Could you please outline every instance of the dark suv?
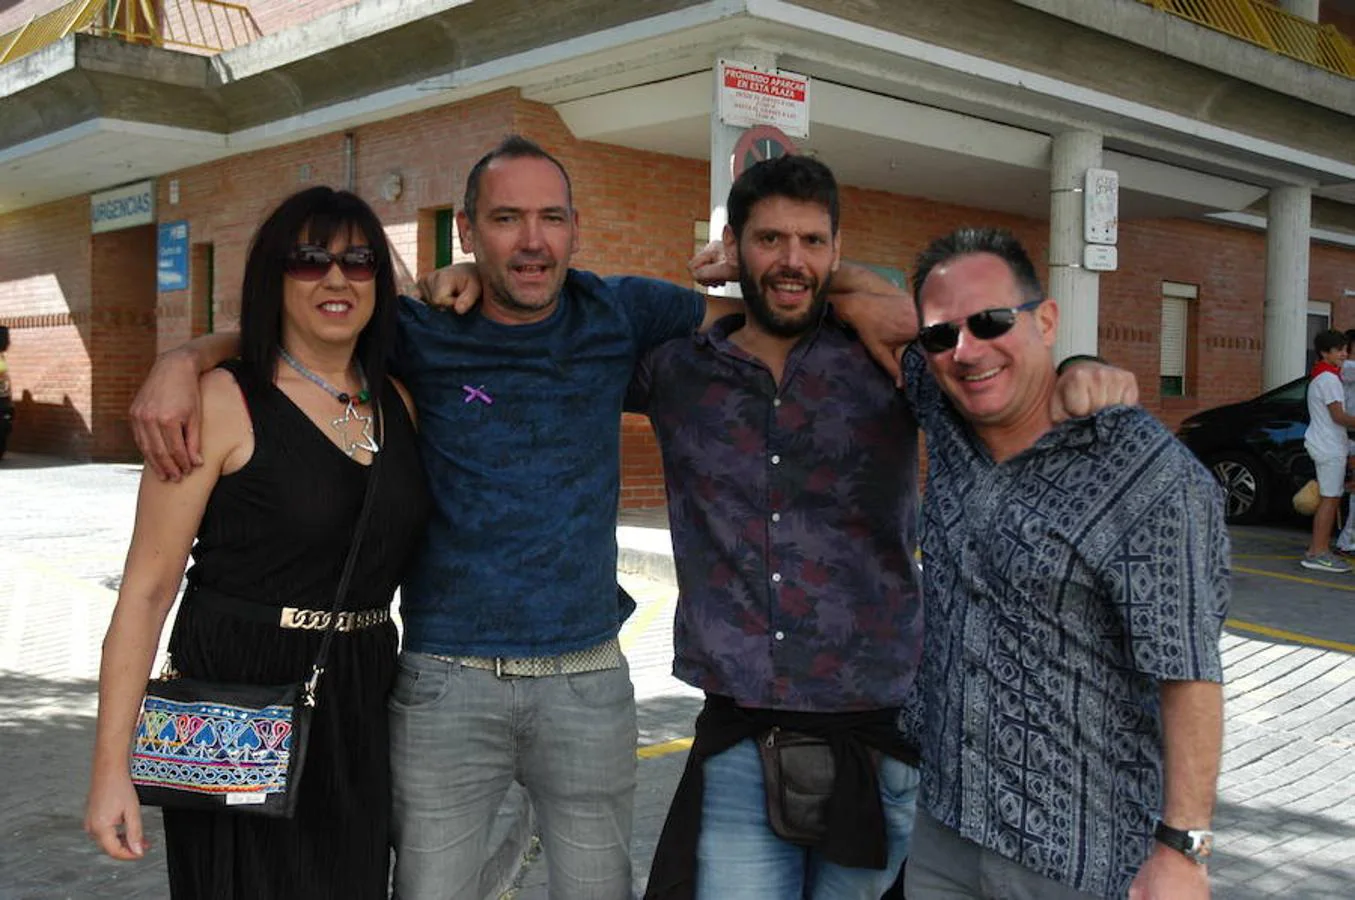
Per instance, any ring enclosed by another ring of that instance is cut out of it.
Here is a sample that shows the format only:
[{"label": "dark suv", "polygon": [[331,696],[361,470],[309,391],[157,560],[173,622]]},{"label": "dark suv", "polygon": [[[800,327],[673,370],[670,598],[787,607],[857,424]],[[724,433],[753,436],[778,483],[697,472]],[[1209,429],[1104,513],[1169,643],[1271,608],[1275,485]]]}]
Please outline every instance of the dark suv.
[{"label": "dark suv", "polygon": [[1177,435],[1207,466],[1227,491],[1226,512],[1229,523],[1248,524],[1289,513],[1292,495],[1314,476],[1314,465],[1304,449],[1304,435],[1308,422],[1306,392],[1309,379],[1304,376],[1252,399],[1200,412],[1182,421]]},{"label": "dark suv", "polygon": [[0,458],[3,458],[12,426],[14,411],[11,386],[5,356],[9,346],[9,330],[7,326],[0,326]]}]

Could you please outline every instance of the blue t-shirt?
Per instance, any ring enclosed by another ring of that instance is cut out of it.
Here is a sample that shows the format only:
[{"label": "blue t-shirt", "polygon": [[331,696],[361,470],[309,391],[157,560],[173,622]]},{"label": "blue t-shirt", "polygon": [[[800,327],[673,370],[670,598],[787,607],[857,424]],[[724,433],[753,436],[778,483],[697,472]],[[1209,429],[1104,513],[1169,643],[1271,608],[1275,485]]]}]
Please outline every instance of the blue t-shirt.
[{"label": "blue t-shirt", "polygon": [[543,322],[504,326],[477,313],[461,316],[402,299],[395,369],[411,392],[419,413],[420,441],[434,504],[423,547],[401,589],[406,648],[415,652],[486,656],[547,656],[589,647],[617,634],[619,624],[615,524],[619,495],[620,420],[625,392],[637,360],[653,346],[694,332],[704,315],[704,297],[666,282],[634,277],[606,278],[570,269],[556,310]]}]

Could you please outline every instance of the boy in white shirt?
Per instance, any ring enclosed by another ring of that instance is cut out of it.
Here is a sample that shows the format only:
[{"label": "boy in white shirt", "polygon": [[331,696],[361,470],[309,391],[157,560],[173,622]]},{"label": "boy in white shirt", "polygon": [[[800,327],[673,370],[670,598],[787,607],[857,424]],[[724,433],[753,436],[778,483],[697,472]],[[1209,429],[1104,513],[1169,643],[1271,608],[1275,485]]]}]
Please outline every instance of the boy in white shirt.
[{"label": "boy in white shirt", "polygon": [[1344,404],[1345,394],[1341,379],[1341,364],[1347,360],[1346,336],[1338,330],[1325,330],[1315,337],[1314,346],[1318,359],[1313,369],[1307,393],[1310,422],[1305,433],[1305,448],[1315,465],[1321,500],[1314,516],[1310,545],[1301,562],[1303,568],[1334,573],[1348,573],[1351,567],[1331,554],[1330,542],[1341,495],[1344,489],[1349,446],[1346,428],[1355,427],[1355,417],[1347,413]]}]

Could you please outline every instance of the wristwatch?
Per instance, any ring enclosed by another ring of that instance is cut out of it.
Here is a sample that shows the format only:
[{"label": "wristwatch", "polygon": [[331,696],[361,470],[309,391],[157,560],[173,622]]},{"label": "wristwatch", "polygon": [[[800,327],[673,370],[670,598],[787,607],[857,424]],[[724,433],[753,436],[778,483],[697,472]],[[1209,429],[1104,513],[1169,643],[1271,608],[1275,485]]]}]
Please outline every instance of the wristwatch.
[{"label": "wristwatch", "polygon": [[1155,827],[1154,838],[1160,843],[1183,854],[1194,862],[1202,864],[1213,854],[1214,834],[1211,830],[1195,829],[1184,830],[1171,827],[1159,820]]}]

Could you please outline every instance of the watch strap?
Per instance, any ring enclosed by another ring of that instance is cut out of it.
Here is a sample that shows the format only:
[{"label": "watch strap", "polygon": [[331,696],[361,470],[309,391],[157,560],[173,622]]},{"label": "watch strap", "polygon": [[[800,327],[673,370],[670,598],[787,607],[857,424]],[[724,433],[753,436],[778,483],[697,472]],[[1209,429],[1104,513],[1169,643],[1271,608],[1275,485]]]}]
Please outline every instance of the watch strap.
[{"label": "watch strap", "polygon": [[1213,833],[1205,829],[1182,830],[1172,827],[1159,820],[1156,824],[1154,832],[1154,840],[1185,855],[1196,862],[1201,862],[1211,854]]}]

